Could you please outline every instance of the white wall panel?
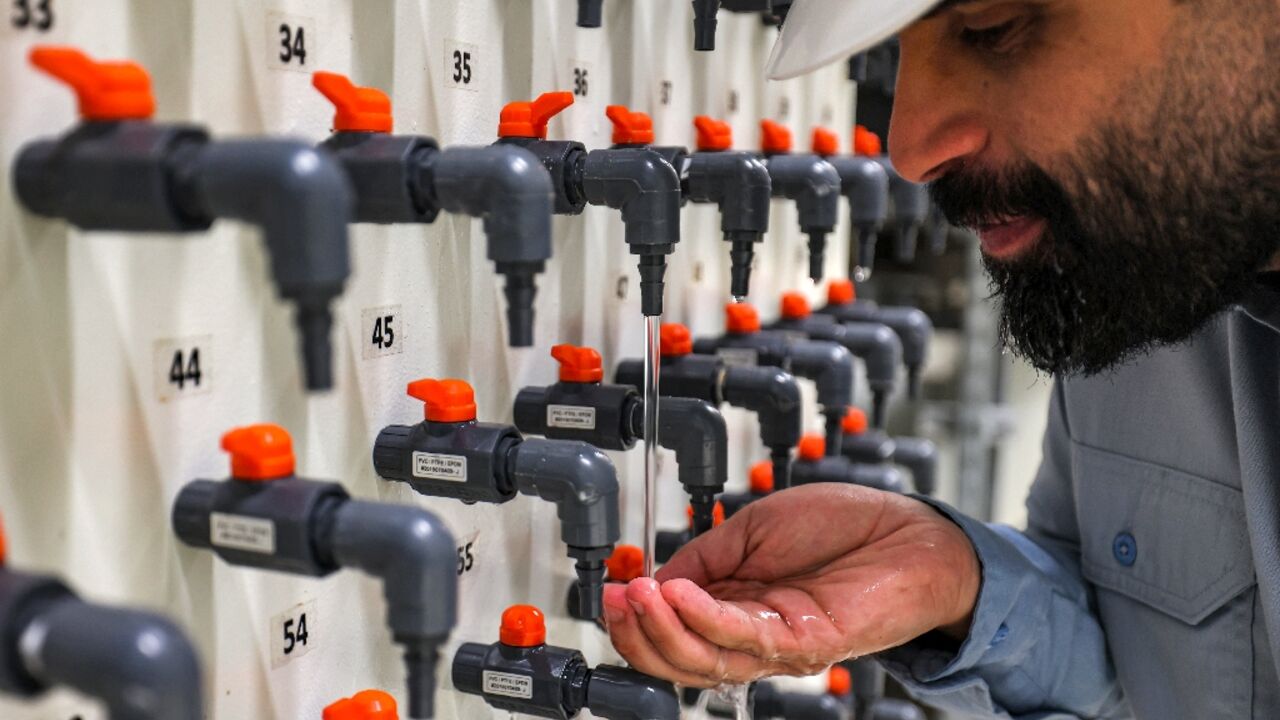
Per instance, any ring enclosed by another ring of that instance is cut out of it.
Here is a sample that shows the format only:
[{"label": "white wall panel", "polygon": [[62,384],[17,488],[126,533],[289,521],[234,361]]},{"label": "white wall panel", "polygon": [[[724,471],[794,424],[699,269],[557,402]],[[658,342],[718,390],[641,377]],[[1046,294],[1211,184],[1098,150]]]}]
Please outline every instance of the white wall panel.
[{"label": "white wall panel", "polygon": [[[460,641],[494,641],[499,612],[511,602],[533,602],[549,613],[551,641],[581,648],[592,662],[617,660],[600,632],[564,617],[563,601],[573,568],[560,543],[554,506],[522,496],[501,507],[425,498],[374,476],[369,457],[372,440],[383,425],[418,421],[422,406],[404,395],[405,382],[422,377],[463,377],[475,385],[481,419],[507,421],[517,388],[555,380],[548,348],[556,342],[588,343],[603,352],[608,370],[643,347],[638,282],[616,210],[589,207],[581,216],[555,219],[554,258],[539,279],[535,349],[506,349],[501,279],[492,272],[479,222],[445,215],[428,227],[355,225],[350,231],[354,273],[335,309],[335,392],[313,396],[302,393],[291,307],[274,296],[258,231],[222,220],[207,232],[182,236],[87,233],[32,216],[17,205],[7,170],[0,179],[0,364],[0,494],[13,566],[60,573],[88,598],[165,610],[189,630],[203,655],[210,718],[318,718],[324,704],[370,686],[401,694],[403,669],[383,623],[384,605],[376,582],[348,570],[318,581],[234,567],[177,543],[169,527],[169,506],[180,487],[195,477],[225,477],[228,461],[217,445],[223,430],[257,421],[279,422],[293,433],[300,475],[341,481],[354,496],[424,506],[444,518],[457,538],[475,539],[476,568],[461,578],[461,620],[444,654],[443,669]],[[76,119],[71,93],[28,65],[24,56],[34,42],[71,43],[100,58],[133,58],[151,70],[160,120],[198,122],[218,136],[296,136],[316,143],[328,135],[333,108],[311,86],[310,70],[333,70],[391,95],[397,132],[430,134],[443,145],[492,143],[502,105],[552,90],[571,90],[585,69],[587,92],[550,124],[549,137],[577,139],[596,149],[611,144],[605,105],[618,102],[653,114],[658,143],[694,145],[693,115],[710,114],[733,124],[737,148],[757,148],[761,115],[787,122],[805,152],[813,123],[829,124],[847,141],[853,92],[841,66],[804,80],[767,86],[760,70],[775,33],[753,16],[721,13],[718,52],[694,54],[687,0],[607,0],[603,29],[578,29],[572,0],[53,0],[58,19],[50,32],[0,30],[0,139],[0,154],[7,169],[22,143],[70,128]],[[689,323],[696,335],[720,333],[728,280],[727,252],[714,208],[690,206],[668,274],[667,319]],[[770,233],[759,250],[751,293],[766,319],[775,316],[778,292],[794,288],[818,293],[805,277],[807,250],[790,203],[775,202]],[[186,397],[162,399],[166,342],[200,342],[210,391]],[[271,667],[271,618],[308,601],[315,604],[311,651],[284,666]],[[29,705],[0,698],[0,718],[101,718],[94,704],[65,692]],[[624,542],[640,543],[641,458],[639,451],[612,454],[624,489]],[[752,416],[731,409],[731,487],[742,489],[749,464],[764,457]],[[365,359],[362,313],[395,305],[403,353]],[[454,693],[444,670],[436,706],[440,718],[500,717],[477,699]],[[682,526],[686,501],[668,455],[660,482],[660,525]],[[277,56],[281,22],[306,29],[306,65],[283,70]],[[845,220],[828,244],[828,272],[846,267]],[[470,51],[471,83],[453,83],[452,50]]]}]

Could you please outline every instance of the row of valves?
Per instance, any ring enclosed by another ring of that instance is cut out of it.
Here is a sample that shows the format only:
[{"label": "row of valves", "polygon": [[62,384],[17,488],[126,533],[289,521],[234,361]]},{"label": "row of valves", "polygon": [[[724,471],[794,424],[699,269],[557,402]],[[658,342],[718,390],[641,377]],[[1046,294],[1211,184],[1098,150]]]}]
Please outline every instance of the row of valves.
[{"label": "row of valves", "polygon": [[155,104],[146,70],[132,62],[97,62],[72,47],[37,47],[29,56],[34,65],[73,87],[83,122],[62,137],[28,143],[17,155],[13,178],[19,201],[34,214],[66,220],[80,229],[134,232],[189,232],[206,230],[218,217],[245,221],[260,226],[278,295],[295,304],[305,383],[311,391],[332,387],[331,302],[341,293],[349,275],[348,223],[431,223],[441,211],[482,218],[489,258],[504,278],[508,340],[513,348],[533,345],[535,279],[551,256],[551,216],[579,214],[588,203],[620,210],[629,251],[637,256],[643,315],[661,316],[667,258],[680,240],[680,207],[687,202],[716,204],[731,257],[731,295],[746,298],[755,248],[768,230],[771,198],[785,198],[797,203],[800,229],[808,236],[811,277],[821,280],[827,237],[836,226],[840,196],[847,197],[858,244],[854,277],[862,280],[871,270],[877,233],[891,226],[901,260],[912,257],[921,230],[928,227],[932,244],[945,242],[945,226],[932,211],[924,188],[897,176],[874,135],[859,129],[854,142],[861,154],[839,154],[836,134],[815,128],[812,153],[793,153],[789,129],[763,120],[761,153],[733,151],[730,126],[706,116],[697,117],[698,149],[656,145],[649,117],[616,105],[606,110],[614,125],[613,148],[588,150],[579,142],[546,139],[548,121],[574,101],[571,93],[556,92],[503,107],[494,146],[441,148],[430,136],[392,135],[391,105],[387,95],[332,73],[315,73],[314,86],[335,105],[334,134],[317,147],[291,140],[215,140],[199,125],[151,122]]},{"label": "row of valves", "polygon": [[[917,491],[932,492],[936,451],[927,440],[887,437],[852,403],[848,353],[842,346],[742,324],[742,304],[730,304],[731,330],[720,337],[694,340],[683,325],[665,324],[661,332],[660,442],[675,453],[677,477],[690,497],[689,528],[659,533],[658,559],[663,561],[688,540],[776,489],[814,482],[854,483],[901,493],[905,480],[892,463],[909,469]],[[424,421],[383,428],[371,451],[374,470],[384,480],[405,482],[422,495],[501,504],[523,494],[553,503],[577,578],[569,593],[568,614],[587,621],[600,617],[603,583],[637,577],[636,549],[621,545],[617,476],[603,450],[629,450],[640,438],[645,411],[633,381],[643,372],[641,359],[621,360],[615,371],[616,384],[605,384],[602,357],[590,348],[559,344],[550,352],[560,365],[558,383],[521,389],[513,405],[514,425],[478,422],[474,392],[465,381],[425,379],[408,384],[408,394],[424,403]],[[254,425],[230,431],[221,442],[232,458],[230,479],[191,481],[175,498],[171,525],[183,544],[212,551],[229,564],[315,577],[352,567],[382,580],[390,638],[403,647],[410,717],[431,718],[438,650],[456,623],[456,549],[448,529],[436,516],[419,508],[352,499],[340,484],[297,477],[290,435],[277,425]],[[113,718],[197,718],[201,716],[198,664],[188,642],[172,623],[143,613],[100,608],[79,601],[59,581],[0,569],[0,638],[12,644],[0,653],[0,688],[30,696],[59,683],[105,699]],[[583,707],[602,718],[677,718],[679,704],[670,685],[624,668],[588,667],[579,652],[546,645],[540,612],[520,605],[504,615],[499,644],[463,644],[452,661],[452,679],[457,690],[480,695],[496,707],[551,717],[574,717]],[[749,494],[726,494],[728,444],[723,403],[754,411],[771,458],[752,468]],[[801,395],[796,377],[784,365],[815,379],[825,413],[838,406],[839,419],[827,436],[802,434]],[[756,352],[754,363],[714,353],[725,347]],[[828,313],[816,328],[845,328]],[[831,294],[837,301],[850,285],[835,283]],[[833,312],[850,303],[835,302],[823,309]],[[782,718],[826,717],[783,713]]]},{"label": "row of valves", "polygon": [[[579,213],[587,202],[621,210],[629,246],[639,257],[644,315],[660,316],[666,257],[679,239],[679,209],[684,200],[717,204],[731,252],[733,295],[746,296],[754,246],[767,230],[770,197],[795,200],[818,278],[840,195],[849,197],[866,272],[876,232],[892,218],[902,247],[909,248],[929,212],[922,190],[896,178],[886,160],[834,155],[835,135],[815,132],[815,155],[791,155],[789,133],[766,121],[764,155],[732,151],[728,125],[699,117],[699,151],[653,146],[652,125],[644,115],[611,105],[615,148],[588,151],[579,143],[545,140],[547,121],[573,100],[558,92],[504,108],[495,146],[441,148],[428,137],[392,135],[387,96],[333,74],[317,73],[314,85],[336,104],[335,133],[318,148],[282,140],[212,141],[200,127],[149,122],[154,105],[146,72],[133,63],[99,63],[70,48],[36,48],[31,61],[76,89],[84,122],[65,137],[24,146],[15,166],[15,187],[25,207],[85,229],[194,232],[225,216],[261,225],[279,293],[296,304],[308,388],[330,386],[330,304],[348,277],[347,222],[426,223],[442,210],[483,217],[490,258],[506,279],[510,344],[532,345],[534,278],[550,255],[550,216]],[[719,406],[729,404],[755,411],[770,460],[752,473],[780,488],[810,482],[854,482],[899,492],[905,483],[890,461],[910,469],[918,491],[932,489],[934,452],[928,441],[887,437],[879,430],[902,363],[914,396],[932,328],[920,310],[855,301],[852,281],[831,283],[826,306],[813,313],[800,293],[783,296],[780,320],[764,328],[748,303],[728,304],[724,335],[694,340],[687,328],[669,323],[661,329],[660,443],[675,451],[679,480],[690,495],[690,528],[662,535],[665,553],[716,524],[717,506],[731,513],[772,489],[758,478],[749,496],[726,496],[727,434]],[[570,592],[572,615],[591,620],[601,613],[600,593],[620,536],[617,475],[601,449],[629,450],[643,434],[642,360],[623,360],[609,385],[596,351],[560,344],[551,353],[560,363],[559,383],[520,391],[513,407],[515,426],[477,422],[473,391],[460,379],[411,382],[408,393],[425,403],[425,422],[384,428],[374,444],[376,473],[432,496],[503,504],[521,493],[553,502],[578,579]],[[410,716],[431,718],[438,651],[456,621],[455,546],[443,522],[423,509],[353,500],[339,484],[296,477],[289,434],[275,425],[235,429],[222,439],[233,465],[229,480],[192,482],[176,498],[171,523],[184,544],[211,550],[231,564],[317,577],[352,567],[382,579],[391,638],[404,649]],[[0,573],[0,689],[29,696],[61,683],[104,699],[113,718],[198,718],[201,714],[199,663],[181,631],[160,617],[82,603],[60,581],[5,569]],[[678,703],[670,685],[623,668],[588,667],[579,652],[546,645],[539,613],[521,605],[504,614],[500,643],[462,646],[453,659],[453,683],[499,707],[551,717],[573,717],[584,707],[605,718],[677,717]],[[826,423],[826,436],[803,437],[799,376],[814,381]],[[854,356],[863,359],[872,395],[870,424],[854,403]],[[342,700],[334,713],[388,704],[376,693]]]}]

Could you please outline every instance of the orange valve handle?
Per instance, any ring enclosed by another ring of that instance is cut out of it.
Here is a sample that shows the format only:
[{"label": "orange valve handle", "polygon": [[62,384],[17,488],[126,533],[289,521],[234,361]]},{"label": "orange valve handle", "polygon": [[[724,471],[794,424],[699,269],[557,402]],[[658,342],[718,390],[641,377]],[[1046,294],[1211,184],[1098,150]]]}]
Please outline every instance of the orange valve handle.
[{"label": "orange valve handle", "polygon": [[638,111],[632,111],[621,105],[611,105],[606,107],[606,116],[613,124],[612,142],[616,145],[648,145],[654,143],[654,133],[652,119],[645,113]]},{"label": "orange valve handle", "polygon": [[70,86],[77,95],[80,115],[88,121],[141,120],[150,118],[155,112],[155,101],[151,91],[149,74],[141,65],[130,61],[95,61],[77,48],[57,46],[37,46],[30,51],[29,60],[33,65]]},{"label": "orange valve handle", "polygon": [[355,86],[346,76],[336,73],[321,71],[313,73],[312,85],[335,106],[333,131],[349,131],[389,133],[393,126],[390,100],[386,94],[376,88]]},{"label": "orange valve handle", "polygon": [[732,148],[732,128],[728,123],[708,116],[695,116],[694,123],[697,134],[696,146],[699,151],[723,151]]},{"label": "orange valve handle", "polygon": [[520,137],[546,139],[548,121],[557,114],[572,104],[574,100],[572,93],[565,91],[544,93],[532,101],[520,101],[508,103],[501,111],[498,133],[498,137]]},{"label": "orange valve handle", "polygon": [[457,379],[422,379],[408,383],[407,394],[424,402],[424,418],[432,422],[459,422],[474,421],[477,413],[473,389],[467,382]]},{"label": "orange valve handle", "polygon": [[865,412],[859,408],[851,407],[841,421],[841,429],[844,434],[859,435],[866,432],[869,426],[868,419]]},{"label": "orange valve handle", "polygon": [[767,154],[778,154],[790,152],[793,146],[791,131],[785,126],[769,119],[761,120],[761,150]]},{"label": "orange valve handle", "polygon": [[783,294],[780,305],[780,310],[782,318],[790,320],[802,319],[811,316],[811,309],[807,299],[802,293],[791,291]]},{"label": "orange valve handle", "polygon": [[839,145],[838,137],[836,133],[827,128],[821,127],[815,127],[813,131],[811,146],[812,152],[820,156],[826,157],[834,155],[838,153]]},{"label": "orange valve handle", "polygon": [[291,438],[287,430],[276,424],[263,423],[232,429],[221,437],[221,448],[231,454],[231,476],[238,480],[254,482],[272,480],[292,476],[296,470]]},{"label": "orange valve handle", "polygon": [[801,459],[811,461],[819,460],[824,457],[826,444],[823,436],[815,434],[807,434],[802,437],[798,446],[798,454]]},{"label": "orange valve handle", "polygon": [[759,331],[761,326],[759,317],[755,307],[747,303],[729,303],[725,305],[726,328],[727,332],[735,334],[747,334]]},{"label": "orange valve handle", "polygon": [[827,301],[829,305],[842,305],[851,303],[856,300],[856,289],[854,283],[848,279],[841,279],[831,281],[828,286]]},{"label": "orange valve handle", "polygon": [[664,357],[678,357],[691,354],[693,349],[692,335],[686,325],[675,323],[663,323],[660,328],[660,355]]},{"label": "orange valve handle", "polygon": [[767,460],[761,460],[751,466],[749,477],[749,483],[750,491],[754,494],[763,495],[771,493],[774,489],[773,466],[771,461]]},{"label": "orange valve handle", "polygon": [[881,138],[875,133],[869,130],[865,126],[857,125],[854,131],[854,151],[856,155],[865,156],[880,156],[883,152]]},{"label": "orange valve handle", "polygon": [[528,648],[546,644],[546,631],[544,615],[537,607],[530,605],[512,605],[502,613],[499,637],[501,643],[513,647]]},{"label": "orange valve handle", "polygon": [[602,358],[596,350],[588,347],[582,347],[566,344],[555,345],[551,350],[552,357],[560,363],[559,378],[561,382],[586,383],[597,383],[603,380],[603,374]]},{"label": "orange valve handle", "polygon": [[333,703],[323,710],[322,720],[399,720],[397,704],[394,698],[390,694],[377,690],[364,690],[349,698],[344,698]]}]

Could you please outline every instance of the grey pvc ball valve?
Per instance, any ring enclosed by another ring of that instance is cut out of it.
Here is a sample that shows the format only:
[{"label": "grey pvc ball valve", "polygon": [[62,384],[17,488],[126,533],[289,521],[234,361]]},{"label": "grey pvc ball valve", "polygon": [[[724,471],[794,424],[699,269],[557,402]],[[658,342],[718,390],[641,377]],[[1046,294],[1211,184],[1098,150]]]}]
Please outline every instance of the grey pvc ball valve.
[{"label": "grey pvc ball valve", "polygon": [[908,396],[914,400],[919,397],[921,373],[927,360],[933,333],[933,325],[928,315],[919,309],[907,306],[882,306],[870,301],[856,299],[856,293],[852,280],[833,280],[828,286],[828,303],[814,312],[835,317],[840,322],[872,322],[887,325],[897,334],[902,345],[902,360],[908,372]]},{"label": "grey pvc ball valve", "polygon": [[760,243],[768,229],[771,198],[771,182],[768,167],[752,153],[731,150],[731,130],[727,124],[706,116],[697,116],[694,121],[698,134],[697,152],[691,153],[683,146],[654,146],[652,121],[647,114],[618,105],[606,107],[606,115],[614,125],[613,142],[619,148],[650,148],[668,160],[678,173],[683,200],[716,205],[720,213],[722,238],[730,244],[730,295],[744,299],[748,294],[755,244]]},{"label": "grey pvc ball valve", "polygon": [[815,483],[829,483],[852,484],[884,491],[898,493],[904,492],[905,486],[900,472],[892,466],[880,464],[861,464],[852,462],[844,457],[831,457],[825,453],[825,439],[819,435],[806,435],[800,441],[797,456],[792,465],[791,480],[793,486],[797,486]]},{"label": "grey pvc ball valve", "polygon": [[[512,407],[515,423],[522,432],[559,440],[580,440],[605,450],[628,450],[643,438],[645,409],[640,395],[634,386],[602,384],[603,374],[602,358],[594,349],[564,344],[552,347],[551,355],[560,363],[559,382],[550,386],[521,388]],[[659,397],[659,445],[675,452],[679,479],[691,499],[697,533],[711,528],[715,496],[723,491],[727,473],[727,433],[724,418],[714,406],[702,400],[677,397]]]},{"label": "grey pvc ball valve", "polygon": [[642,313],[646,316],[662,315],[667,255],[672,253],[680,239],[681,188],[678,173],[663,156],[647,148],[612,148],[587,151],[580,142],[546,140],[548,120],[573,103],[573,94],[566,92],[549,92],[534,100],[508,103],[502,110],[497,143],[523,147],[538,158],[553,180],[556,214],[578,214],[589,203],[619,210],[625,227],[624,239],[638,260]]},{"label": "grey pvc ball valve", "polygon": [[592,618],[600,616],[605,564],[620,536],[619,489],[614,466],[600,450],[582,441],[525,439],[515,426],[477,422],[473,389],[463,380],[422,379],[408,384],[409,395],[424,402],[425,421],[414,425],[389,425],[378,434],[372,454],[375,472],[385,480],[408,483],[418,494],[453,498],[468,502],[505,503],[519,494],[534,496],[555,504],[568,557],[574,559],[584,615]]},{"label": "grey pvc ball valve", "polygon": [[[770,451],[775,480],[779,488],[787,488],[791,450],[799,440],[802,431],[801,394],[796,378],[780,368],[766,365],[750,366],[729,365],[719,357],[692,354],[693,342],[687,327],[674,323],[664,323],[660,332],[661,352],[660,369],[662,381],[658,390],[664,396],[687,397],[705,401],[717,406],[724,403],[756,413],[762,442]],[[622,360],[615,369],[615,383],[638,387],[643,381],[644,363],[639,359]]]},{"label": "grey pvc ball valve", "polygon": [[837,154],[838,139],[835,133],[825,128],[818,127],[814,129],[811,146],[813,152],[823,158],[835,168],[841,180],[841,194],[846,198],[850,211],[851,228],[857,241],[856,252],[851,252],[851,273],[860,281],[869,279],[873,265],[877,237],[889,216],[890,182],[888,173],[882,165],[872,158],[853,154]]},{"label": "grey pvc ball valve", "polygon": [[774,197],[789,199],[796,203],[801,231],[809,237],[809,275],[816,282],[822,279],[827,235],[834,230],[837,220],[842,181],[836,169],[822,157],[811,153],[791,154],[792,141],[789,129],[768,119],[761,121],[761,146],[771,178],[771,190]]},{"label": "grey pvc ball valve", "polygon": [[535,278],[551,257],[551,220],[554,197],[550,177],[533,154],[511,145],[440,148],[434,139],[425,136],[392,134],[391,100],[377,89],[354,86],[344,75],[319,71],[313,75],[313,85],[335,105],[334,134],[319,145],[337,159],[346,172],[355,196],[354,222],[384,223],[432,223],[441,210],[483,219],[488,258],[506,279],[504,290],[507,302],[508,343],[515,348],[533,345]]},{"label": "grey pvc ball valve", "polygon": [[900,340],[891,328],[881,323],[861,322],[838,323],[830,315],[813,315],[804,294],[789,291],[782,296],[779,319],[764,328],[794,333],[804,338],[838,343],[863,361],[866,376],[872,392],[872,422],[877,427],[883,427],[886,419],[888,399],[896,387],[898,368],[902,361],[902,348]]},{"label": "grey pvc ball valve", "polygon": [[[150,612],[98,605],[81,600],[59,579],[16,571],[0,565],[0,692],[35,699],[54,687],[68,687],[104,702],[109,720],[202,720],[204,714],[200,664],[195,649],[182,631],[172,621]],[[0,563],[3,563],[3,541],[0,537]]]},{"label": "grey pvc ball valve", "polygon": [[193,232],[206,230],[216,218],[240,220],[259,226],[270,259],[269,268],[279,296],[295,304],[306,388],[315,391],[332,387],[331,301],[340,294],[350,272],[347,229],[352,205],[351,190],[344,173],[331,156],[297,140],[212,140],[204,129],[191,125],[154,123],[149,119],[154,108],[147,71],[132,63],[99,63],[70,48],[38,47],[30,53],[33,64],[72,86],[79,98],[84,122],[59,139],[33,141],[20,149],[13,171],[14,188],[23,206],[38,215],[63,219],[80,229],[138,232]]},{"label": "grey pvc ball valve", "polygon": [[838,456],[841,439],[840,421],[853,403],[855,370],[853,356],[846,348],[834,342],[804,340],[780,331],[762,331],[758,314],[752,305],[745,303],[729,303],[725,305],[726,332],[720,336],[696,339],[693,343],[693,351],[698,354],[717,355],[730,364],[778,366],[798,376],[813,380],[817,389],[817,398],[825,418],[830,455]]},{"label": "grey pvc ball valve", "polygon": [[456,545],[450,532],[438,518],[421,508],[353,500],[339,484],[296,477],[291,440],[282,427],[264,424],[238,428],[224,435],[222,445],[232,456],[232,476],[225,480],[196,480],[186,485],[174,500],[172,525],[180,541],[192,547],[211,550],[229,564],[323,578],[341,568],[359,569],[381,580],[387,607],[387,623],[394,641],[404,647],[410,717],[432,718],[438,648],[445,642],[457,619]]},{"label": "grey pvc ball valve", "polygon": [[545,620],[538,608],[528,605],[515,605],[503,612],[498,642],[490,644],[464,643],[457,649],[452,666],[452,681],[457,691],[482,697],[491,707],[515,713],[565,720],[576,717],[584,709],[602,720],[678,720],[680,708],[674,688],[670,683],[626,668],[604,665],[590,667],[580,651],[546,644]]}]

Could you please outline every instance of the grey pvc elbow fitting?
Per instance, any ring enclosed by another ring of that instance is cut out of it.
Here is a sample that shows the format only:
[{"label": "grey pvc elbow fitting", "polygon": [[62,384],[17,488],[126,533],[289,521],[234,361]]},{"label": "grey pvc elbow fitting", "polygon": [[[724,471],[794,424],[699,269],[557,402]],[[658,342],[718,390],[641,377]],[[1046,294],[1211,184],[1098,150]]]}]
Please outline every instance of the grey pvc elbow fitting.
[{"label": "grey pvc elbow fitting", "polygon": [[432,154],[429,164],[435,200],[443,210],[481,218],[487,239],[487,258],[494,262],[497,272],[505,276],[509,343],[512,347],[527,347],[533,344],[534,297],[536,293],[535,278],[552,254],[551,230],[555,198],[550,176],[533,153],[516,145],[500,144],[480,147],[451,147]]},{"label": "grey pvc elbow fitting", "polygon": [[712,528],[716,494],[723,492],[727,477],[727,429],[723,415],[710,403],[696,399],[676,397],[661,397],[659,415],[659,445],[676,453],[679,480],[691,498],[695,536]]},{"label": "grey pvc elbow fitting", "polygon": [[898,262],[909,262],[914,259],[918,237],[928,218],[930,202],[927,187],[907,180],[898,174],[887,156],[883,156],[877,159],[888,174],[890,191],[893,202],[892,222],[896,231],[894,254]]},{"label": "grey pvc elbow fitting", "polygon": [[196,652],[184,634],[172,622],[153,613],[92,605],[77,598],[71,590],[57,579],[0,569],[0,681],[0,690],[31,698],[56,685],[67,686],[105,702],[110,720],[200,720],[204,715],[200,668]]},{"label": "grey pvc elbow fitting", "polygon": [[863,360],[868,383],[873,393],[872,414],[872,426],[883,429],[886,420],[888,396],[892,393],[896,384],[897,370],[903,359],[903,346],[897,334],[887,325],[880,323],[851,322],[844,324],[845,334]]},{"label": "grey pvc elbow fitting", "polygon": [[779,368],[770,366],[729,366],[724,368],[719,390],[726,403],[754,411],[757,415],[762,443],[770,449],[775,488],[784,489],[790,486],[790,449],[799,442],[803,429],[801,394],[798,382],[794,376]]},{"label": "grey pvc elbow fitting", "polygon": [[898,699],[884,698],[878,698],[871,706],[867,716],[869,720],[927,720],[927,716],[922,709],[910,702]]},{"label": "grey pvc elbow fitting", "polygon": [[666,255],[672,253],[680,238],[680,210],[682,199],[680,178],[675,169],[658,153],[646,148],[596,149],[587,153],[581,167],[582,191],[588,202],[620,210],[625,227],[625,239],[632,254],[639,256],[642,313],[647,316],[662,315]]},{"label": "grey pvc elbow fitting", "polygon": [[602,24],[602,0],[578,0],[577,26],[583,28],[599,28]]},{"label": "grey pvc elbow fitting", "polygon": [[214,142],[190,147],[175,173],[181,183],[183,207],[202,216],[237,219],[260,226],[270,259],[271,273],[280,296],[295,303],[307,387],[313,391],[332,388],[331,301],[341,293],[350,271],[347,225],[351,220],[352,194],[343,168],[330,156],[302,142],[282,140],[235,140]]},{"label": "grey pvc elbow fitting", "polygon": [[842,193],[848,201],[852,227],[857,234],[858,244],[856,253],[850,252],[855,267],[851,273],[855,280],[862,281],[869,279],[874,262],[877,236],[889,216],[890,182],[889,176],[884,167],[873,159],[854,155],[840,155],[826,158],[836,169],[841,179]]},{"label": "grey pvc elbow fitting", "polygon": [[352,500],[345,503],[335,512],[328,541],[334,558],[341,566],[359,569],[381,580],[387,607],[387,623],[395,642],[404,646],[410,716],[416,718],[432,718],[439,645],[443,644],[456,623],[457,601],[456,545],[447,527],[431,513],[418,508]]},{"label": "grey pvc elbow fitting", "polygon": [[580,606],[585,617],[593,619],[601,615],[604,563],[620,536],[619,489],[614,466],[603,452],[584,442],[527,438],[512,450],[508,470],[521,494],[535,495],[556,505],[561,527],[561,539],[568,547],[568,554],[576,560]]},{"label": "grey pvc elbow fitting", "polygon": [[716,40],[717,20],[716,15],[720,6],[720,0],[692,0],[694,12],[693,26],[694,30],[694,49],[698,51],[711,51],[715,50]]},{"label": "grey pvc elbow fitting", "polygon": [[181,630],[169,620],[147,612],[103,607],[70,598],[31,620],[18,643],[26,665],[33,675],[48,683],[67,686],[104,701],[111,720],[199,720],[204,717],[200,667],[196,652]]},{"label": "grey pvc elbow fitting", "polygon": [[759,243],[768,229],[772,186],[768,167],[756,155],[746,152],[721,151],[717,152],[699,152],[690,156],[684,184],[687,198],[695,202],[716,203],[721,215],[721,229],[724,239],[731,243],[731,296],[746,297],[749,293],[750,272],[754,254],[754,244]]},{"label": "grey pvc elbow fitting", "polygon": [[853,356],[844,346],[833,342],[819,341],[798,341],[790,345],[790,365],[796,374],[813,380],[817,388],[817,397],[827,421],[826,444],[826,455],[834,457],[839,455],[842,435],[841,424],[848,407],[853,404],[855,371]]},{"label": "grey pvc elbow fitting", "polygon": [[816,281],[821,280],[827,234],[833,230],[837,222],[841,185],[841,180],[835,168],[821,157],[811,154],[781,154],[768,157],[767,164],[771,178],[773,196],[792,200],[796,203],[801,230],[809,236],[810,266],[810,277]]},{"label": "grey pvc elbow fitting", "polygon": [[920,387],[920,374],[926,362],[933,331],[933,325],[928,315],[919,309],[906,306],[880,306],[875,312],[877,320],[893,328],[901,339],[903,350],[903,361],[908,369],[908,385],[910,398],[918,398]]},{"label": "grey pvc elbow fitting", "polygon": [[894,438],[895,451],[893,457],[895,462],[905,467],[911,472],[914,485],[917,492],[927,495],[932,495],[936,489],[937,447],[932,441],[923,438],[907,437]]},{"label": "grey pvc elbow fitting", "polygon": [[680,703],[673,686],[668,682],[622,667],[600,665],[591,670],[587,684],[586,707],[596,717],[612,720],[680,720]]}]

